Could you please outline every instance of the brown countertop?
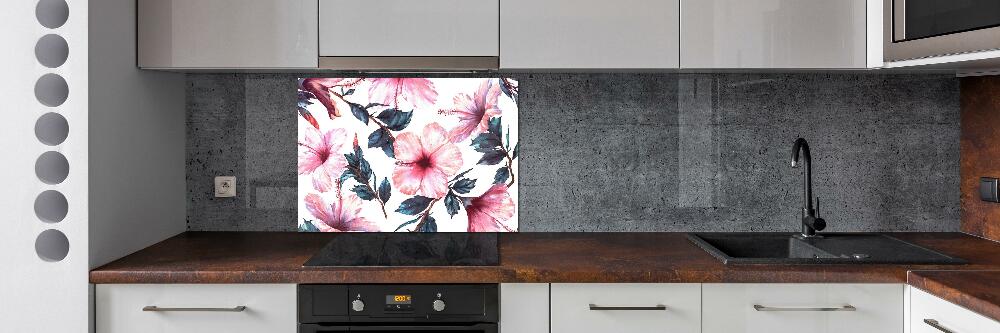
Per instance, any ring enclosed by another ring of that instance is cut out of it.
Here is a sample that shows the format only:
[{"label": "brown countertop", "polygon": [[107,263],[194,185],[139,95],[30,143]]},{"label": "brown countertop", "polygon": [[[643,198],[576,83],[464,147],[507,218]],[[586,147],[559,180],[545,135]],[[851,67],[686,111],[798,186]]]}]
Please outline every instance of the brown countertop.
[{"label": "brown countertop", "polygon": [[303,263],[336,235],[317,233],[224,232],[186,232],[96,269],[89,274],[91,283],[486,283],[509,282],[772,282],[793,283],[824,282],[851,282],[904,283],[910,270],[1000,270],[1000,243],[958,233],[893,233],[895,237],[968,260],[968,265],[764,265],[727,266],[687,240],[683,233],[521,233],[500,235],[500,266],[490,267],[302,267]]},{"label": "brown countertop", "polygon": [[940,271],[909,271],[907,280],[908,284],[948,301],[959,305],[1000,322],[1000,270],[984,271],[965,271],[944,270]]}]

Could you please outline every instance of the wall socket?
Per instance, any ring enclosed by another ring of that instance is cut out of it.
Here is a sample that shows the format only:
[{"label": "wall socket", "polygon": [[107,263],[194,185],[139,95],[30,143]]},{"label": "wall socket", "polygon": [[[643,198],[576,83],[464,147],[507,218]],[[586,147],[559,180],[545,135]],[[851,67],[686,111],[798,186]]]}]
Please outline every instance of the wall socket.
[{"label": "wall socket", "polygon": [[225,197],[236,197],[236,177],[232,176],[219,176],[214,179],[215,189],[215,196],[220,198]]}]

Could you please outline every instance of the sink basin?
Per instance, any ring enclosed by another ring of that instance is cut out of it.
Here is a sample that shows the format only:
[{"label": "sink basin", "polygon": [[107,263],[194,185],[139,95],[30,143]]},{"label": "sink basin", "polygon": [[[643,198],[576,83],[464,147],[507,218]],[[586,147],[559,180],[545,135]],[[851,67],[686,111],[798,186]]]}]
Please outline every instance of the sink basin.
[{"label": "sink basin", "polygon": [[725,264],[954,264],[965,264],[964,260],[953,257],[882,234],[862,233],[839,233],[825,234],[818,238],[800,239],[792,233],[690,233],[687,238]]}]

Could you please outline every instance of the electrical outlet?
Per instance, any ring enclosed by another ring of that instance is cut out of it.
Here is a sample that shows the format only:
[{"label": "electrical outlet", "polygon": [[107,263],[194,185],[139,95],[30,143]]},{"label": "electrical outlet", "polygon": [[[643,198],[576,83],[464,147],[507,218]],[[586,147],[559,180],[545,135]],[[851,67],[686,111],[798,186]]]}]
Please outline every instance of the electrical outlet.
[{"label": "electrical outlet", "polygon": [[215,187],[215,197],[236,197],[236,177],[232,176],[217,176],[214,181]]}]

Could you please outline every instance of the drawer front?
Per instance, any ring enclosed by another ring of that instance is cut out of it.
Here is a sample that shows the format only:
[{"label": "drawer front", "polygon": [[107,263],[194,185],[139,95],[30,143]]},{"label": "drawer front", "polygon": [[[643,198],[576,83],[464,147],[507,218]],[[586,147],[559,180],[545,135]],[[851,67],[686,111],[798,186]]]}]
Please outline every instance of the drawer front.
[{"label": "drawer front", "polygon": [[[903,332],[903,302],[905,287],[901,284],[703,284],[703,325],[705,333],[760,332],[800,332],[830,333],[839,332]],[[833,309],[849,310],[848,305],[854,307],[853,311],[838,311]]]},{"label": "drawer front", "polygon": [[[944,300],[916,288],[910,287],[910,314],[909,319],[910,333],[940,333],[944,332],[965,333],[993,333],[1000,332],[1000,323],[957,305]],[[925,322],[925,320],[931,321],[931,323]]]},{"label": "drawer front", "polygon": [[[293,284],[241,285],[196,285],[174,284],[169,285],[147,284],[142,285],[124,284],[104,284],[96,286],[96,328],[98,333],[207,333],[229,332],[252,333],[296,333],[296,290]],[[232,309],[244,305],[243,311],[170,311],[187,308]],[[146,306],[155,306],[163,311],[143,311]]]},{"label": "drawer front", "polygon": [[573,332],[577,333],[600,332],[699,332],[701,312],[700,284],[551,284],[551,332]]}]

